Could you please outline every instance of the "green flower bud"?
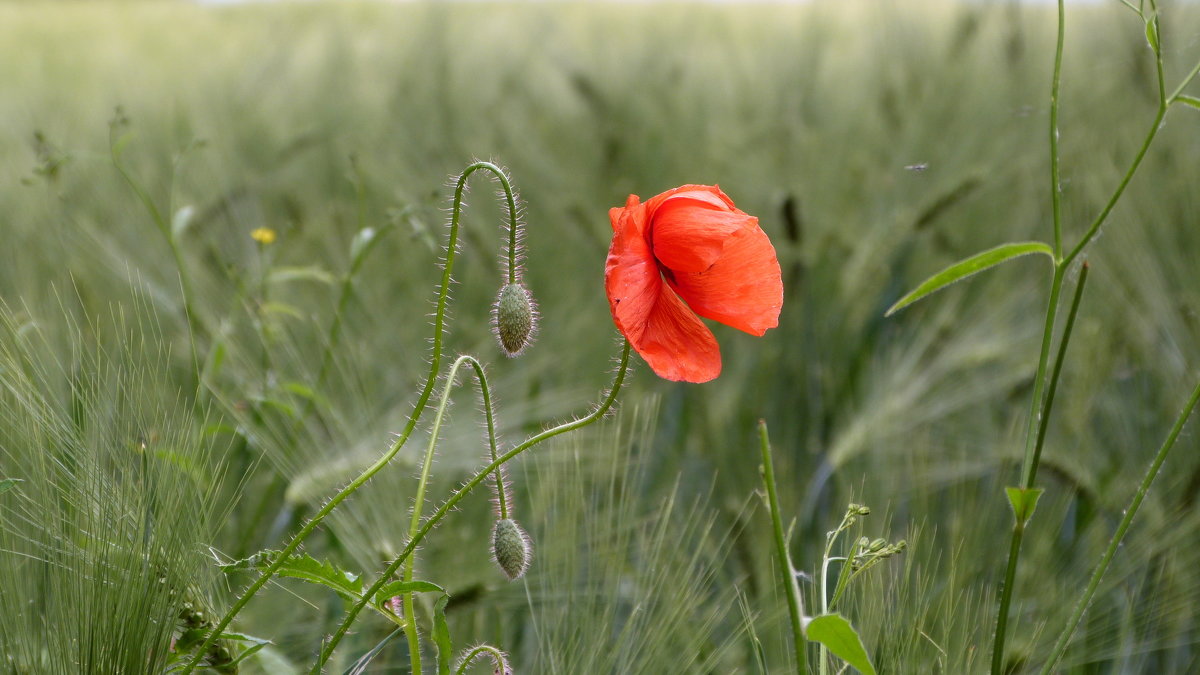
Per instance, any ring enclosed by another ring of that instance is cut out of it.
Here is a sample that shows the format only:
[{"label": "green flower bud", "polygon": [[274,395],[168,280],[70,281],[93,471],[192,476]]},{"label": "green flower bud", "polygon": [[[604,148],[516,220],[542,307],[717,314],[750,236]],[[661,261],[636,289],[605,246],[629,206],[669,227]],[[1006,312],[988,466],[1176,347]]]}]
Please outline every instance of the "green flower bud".
[{"label": "green flower bud", "polygon": [[497,521],[493,531],[493,553],[494,559],[506,576],[511,580],[519,579],[524,575],[529,566],[532,556],[532,546],[530,538],[516,521],[509,519],[503,519]]},{"label": "green flower bud", "polygon": [[494,329],[503,351],[510,357],[518,356],[531,341],[536,328],[537,313],[530,293],[520,283],[512,283],[504,285],[500,292],[493,311]]}]

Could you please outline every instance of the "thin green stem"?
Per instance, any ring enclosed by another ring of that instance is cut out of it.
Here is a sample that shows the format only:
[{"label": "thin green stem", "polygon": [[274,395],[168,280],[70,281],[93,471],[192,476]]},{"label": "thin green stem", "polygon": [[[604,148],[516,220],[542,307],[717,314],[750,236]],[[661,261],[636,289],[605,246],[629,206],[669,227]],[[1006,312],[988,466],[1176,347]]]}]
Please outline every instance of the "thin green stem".
[{"label": "thin green stem", "polygon": [[1000,612],[998,613],[992,657],[991,670],[992,675],[999,675],[1003,674],[1004,648],[1008,614],[1023,535],[1025,527],[1025,522],[1016,519],[1014,523],[1004,581],[1001,590]]},{"label": "thin green stem", "polygon": [[1174,104],[1186,88],[1197,75],[1200,74],[1200,61],[1198,61],[1189,73],[1183,80],[1177,88],[1172,92],[1168,98],[1168,104]]},{"label": "thin green stem", "polygon": [[[429,372],[414,408],[404,428],[384,455],[333,497],[308,521],[284,548],[268,568],[248,587],[215,627],[210,631],[192,659],[184,669],[183,675],[187,675],[195,669],[207,649],[253,597],[277,572],[282,565],[329,513],[364,484],[393,458],[411,435],[431,396],[441,364],[449,290],[456,255],[463,196],[467,179],[477,170],[484,169],[503,176],[499,168],[487,162],[476,162],[465,169],[458,179],[454,197],[447,247],[434,317],[434,327]],[[507,187],[507,178],[501,183]]]},{"label": "thin green stem", "polygon": [[387,566],[376,581],[350,609],[342,623],[324,646],[311,672],[318,674],[333,652],[369,599],[381,589],[396,571],[412,554],[416,547],[433,528],[469,493],[502,465],[528,449],[550,438],[587,426],[604,416],[612,406],[627,374],[631,344],[625,339],[613,384],[600,404],[589,414],[536,434],[494,460],[478,472],[447,499],[436,512],[428,518],[417,533],[408,542],[398,557]]},{"label": "thin green stem", "polygon": [[803,629],[803,604],[796,578],[795,572],[792,568],[785,538],[777,495],[767,426],[765,420],[759,420],[759,433],[763,481],[766,487],[773,528],[778,566],[783,576],[792,630],[793,644],[797,673],[803,674],[808,672],[808,666],[805,650],[806,642]]},{"label": "thin green stem", "polygon": [[486,164],[501,184],[506,198],[507,213],[509,221],[508,244],[506,263],[507,267],[506,271],[508,284],[512,284],[517,282],[518,258],[517,252],[519,240],[518,208],[514,191],[511,186],[510,181],[505,172],[497,166],[487,163],[481,163]]},{"label": "thin green stem", "polygon": [[1021,485],[1026,488],[1032,487],[1033,477],[1036,473],[1035,443],[1038,428],[1043,422],[1040,412],[1042,402],[1050,351],[1066,266],[1061,263],[1055,267],[1051,283],[1050,294],[1047,306],[1038,364],[1036,370],[1026,434],[1025,451],[1022,468],[1022,478]]},{"label": "thin green stem", "polygon": [[[1155,118],[1139,150],[1127,171],[1108,201],[1087,230],[1082,238],[1071,251],[1061,262],[1064,266],[1071,263],[1095,237],[1101,227],[1117,203],[1139,167],[1161,126],[1169,105],[1182,89],[1183,85],[1169,97],[1165,94],[1164,73],[1162,57],[1161,36],[1158,30],[1158,18],[1156,13],[1153,19],[1155,32],[1157,36],[1155,48],[1156,75],[1159,100]],[[1195,76],[1196,70],[1183,82],[1185,84]],[[1200,63],[1196,68],[1200,71]]]},{"label": "thin green stem", "polygon": [[1086,260],[1082,265],[1070,308],[1054,363],[1040,417],[1030,474],[1024,488],[1032,488],[1035,481],[1050,417],[1065,356],[1090,267]]},{"label": "thin green stem", "polygon": [[1101,581],[1119,547],[1146,495],[1182,430],[1187,420],[1200,399],[1200,383],[1198,383],[1150,465],[1122,518],[1091,578],[1051,652],[1051,656],[1041,670],[1042,675],[1048,675],[1057,664],[1063,655],[1077,626],[1091,603]]},{"label": "thin green stem", "polygon": [[1050,163],[1053,225],[1054,235],[1054,251],[1056,262],[1062,255],[1062,222],[1059,139],[1058,123],[1059,109],[1059,98],[1065,36],[1065,21],[1064,0],[1058,0],[1057,7],[1058,12],[1056,50],[1052,83],[1050,115]]},{"label": "thin green stem", "polygon": [[[485,399],[490,399],[486,378],[482,365],[473,357],[463,354],[455,360],[448,373],[441,398],[436,408],[429,442],[420,473],[411,519],[409,533],[410,539],[418,531],[423,512],[424,498],[442,424],[449,401],[451,391],[457,379],[459,370],[465,362],[473,367]],[[404,593],[405,616],[408,620],[406,624],[406,632],[410,649],[411,674],[418,675],[422,672],[419,639],[415,618],[415,608],[413,604],[413,593]],[[406,562],[403,577],[404,581],[409,582],[413,580],[414,558],[410,557]],[[494,429],[489,405],[488,410],[488,423],[491,446],[495,448]]]}]

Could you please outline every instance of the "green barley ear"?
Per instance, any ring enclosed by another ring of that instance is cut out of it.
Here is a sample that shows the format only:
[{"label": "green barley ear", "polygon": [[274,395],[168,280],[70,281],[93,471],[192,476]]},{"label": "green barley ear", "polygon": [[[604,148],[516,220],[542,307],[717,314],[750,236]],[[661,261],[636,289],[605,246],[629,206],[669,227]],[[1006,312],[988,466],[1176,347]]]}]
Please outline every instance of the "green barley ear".
[{"label": "green barley ear", "polygon": [[532,545],[530,537],[514,519],[502,519],[497,521],[493,531],[493,558],[509,580],[516,580],[522,577],[529,567],[532,556]]},{"label": "green barley ear", "polygon": [[508,357],[518,357],[531,342],[536,331],[537,315],[536,307],[528,290],[520,282],[506,284],[501,290],[493,309],[493,326],[501,347]]}]

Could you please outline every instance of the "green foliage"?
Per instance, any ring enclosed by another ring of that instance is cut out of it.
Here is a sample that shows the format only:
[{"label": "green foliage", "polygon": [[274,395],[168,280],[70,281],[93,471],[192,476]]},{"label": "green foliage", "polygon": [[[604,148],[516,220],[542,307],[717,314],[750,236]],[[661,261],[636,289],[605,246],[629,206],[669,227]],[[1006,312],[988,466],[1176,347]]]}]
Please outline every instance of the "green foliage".
[{"label": "green foliage", "polygon": [[807,635],[809,639],[821,643],[832,653],[842,659],[865,675],[875,675],[875,671],[859,636],[848,620],[839,614],[828,614],[815,617],[807,624]]},{"label": "green foliage", "polygon": [[890,307],[884,314],[888,316],[920,299],[949,285],[1014,258],[1035,253],[1042,253],[1054,260],[1054,251],[1047,245],[1040,242],[1021,242],[1004,244],[977,254],[953,264],[924,281]]},{"label": "green foliage", "polygon": [[[154,340],[137,337],[100,344],[68,327],[57,337],[0,308],[0,425],[4,430],[0,459],[5,471],[25,478],[8,482],[0,507],[0,576],[5,580],[0,599],[0,649],[6,670],[14,672],[159,672],[170,662],[172,638],[186,636],[188,625],[180,620],[184,606],[207,606],[215,587],[206,546],[219,539],[219,527],[231,507],[231,481],[226,477],[229,439],[203,434],[203,417],[180,403],[168,376],[167,359]],[[119,309],[109,320],[127,336],[132,327]],[[70,350],[65,361],[52,343],[60,338]]]},{"label": "green foliage", "polygon": [[1029,488],[1005,487],[1005,493],[1012,508],[1016,522],[1023,526],[1029,521],[1036,509],[1037,502],[1045,490],[1038,488]]}]

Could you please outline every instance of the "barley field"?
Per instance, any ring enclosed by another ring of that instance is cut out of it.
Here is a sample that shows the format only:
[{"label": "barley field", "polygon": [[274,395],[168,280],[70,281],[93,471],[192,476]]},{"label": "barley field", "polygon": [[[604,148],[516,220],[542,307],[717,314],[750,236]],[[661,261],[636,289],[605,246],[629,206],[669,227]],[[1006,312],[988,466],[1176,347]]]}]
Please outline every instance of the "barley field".
[{"label": "barley field", "polygon": [[[1200,83],[1180,88],[1200,59],[1200,6],[1189,2],[1067,3],[1059,106],[1051,106],[1057,19],[1054,3],[871,0],[790,4],[580,3],[260,3],[0,2],[0,673],[308,673],[493,673],[491,645],[514,673],[862,673],[818,646],[815,628],[797,648],[764,479],[758,420],[768,428],[782,526],[806,614],[836,611],[851,622],[878,673],[1200,673],[1200,441],[1193,423],[1171,438],[1200,370]],[[611,208],[685,184],[719,185],[768,235],[779,260],[784,298],[777,325],[760,338],[711,322],[724,361],[720,377],[702,385],[663,380],[635,353],[618,366],[623,343],[604,295]],[[520,358],[506,359],[492,334],[491,306],[506,278],[507,210],[486,170],[471,177],[463,205],[443,340],[433,341],[457,176],[476,159],[501,165],[520,196],[522,279],[538,305],[537,337]],[[528,572],[511,582],[495,563],[493,487],[451,497],[490,463],[485,410],[492,410],[499,453],[574,418],[596,423],[552,437],[507,462],[506,508],[529,536]],[[1000,658],[993,646],[1016,509],[1004,489],[1021,484],[1036,429],[1044,438],[1034,485],[1045,490],[1023,530]],[[1008,242],[1037,241],[1048,254],[1018,257],[884,316],[910,289],[955,262]],[[395,605],[367,592],[425,521],[431,528],[393,584]],[[1053,647],[1109,545],[1115,552],[1060,660]],[[1050,114],[1057,114],[1061,243],[1055,243]],[[458,354],[471,354],[486,371],[491,401],[483,405],[469,360],[456,380],[446,373]],[[1131,502],[1165,438],[1174,446],[1142,502]],[[867,563],[860,537],[904,546]],[[234,605],[274,561],[281,567],[242,608]],[[827,548],[850,503],[869,507]],[[835,578],[865,566],[830,609]],[[395,456],[359,486],[357,477],[391,448]],[[290,556],[278,554],[308,522],[315,525]],[[1073,264],[1055,264],[1097,225]],[[1137,513],[1122,541],[1111,539],[1132,507]],[[360,598],[368,608],[350,625],[346,611]]]}]

